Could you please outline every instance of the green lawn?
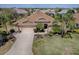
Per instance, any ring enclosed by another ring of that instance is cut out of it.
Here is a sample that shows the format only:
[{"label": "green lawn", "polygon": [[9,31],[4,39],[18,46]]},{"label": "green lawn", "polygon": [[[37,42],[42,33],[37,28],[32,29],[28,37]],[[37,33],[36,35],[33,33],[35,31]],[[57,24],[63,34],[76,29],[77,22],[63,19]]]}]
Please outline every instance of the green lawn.
[{"label": "green lawn", "polygon": [[5,28],[1,27],[0,30],[1,31],[5,31]]},{"label": "green lawn", "polygon": [[52,37],[48,37],[40,38],[36,40],[34,40],[33,45],[33,53],[36,55],[65,55],[63,54],[67,55],[72,54],[70,55],[75,54],[79,54],[79,34],[72,34],[72,38],[61,38],[61,36],[57,35],[58,36],[54,35]]}]

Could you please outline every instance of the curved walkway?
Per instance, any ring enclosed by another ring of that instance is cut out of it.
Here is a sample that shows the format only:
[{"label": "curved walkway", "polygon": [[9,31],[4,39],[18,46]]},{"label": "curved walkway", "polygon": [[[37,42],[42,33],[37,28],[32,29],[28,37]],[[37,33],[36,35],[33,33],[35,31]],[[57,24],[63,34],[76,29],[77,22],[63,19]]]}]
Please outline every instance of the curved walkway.
[{"label": "curved walkway", "polygon": [[32,51],[32,47],[33,39],[34,35],[33,28],[23,28],[21,33],[19,33],[15,35],[17,40],[16,41],[12,47],[6,54],[7,55],[32,55],[33,54]]}]

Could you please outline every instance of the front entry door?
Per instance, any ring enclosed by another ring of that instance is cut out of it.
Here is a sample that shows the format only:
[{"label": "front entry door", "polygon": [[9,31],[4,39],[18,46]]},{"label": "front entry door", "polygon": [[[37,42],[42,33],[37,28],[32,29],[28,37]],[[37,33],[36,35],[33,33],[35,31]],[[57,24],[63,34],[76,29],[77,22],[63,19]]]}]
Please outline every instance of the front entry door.
[{"label": "front entry door", "polygon": [[48,25],[49,24],[44,24],[44,28],[47,29]]}]

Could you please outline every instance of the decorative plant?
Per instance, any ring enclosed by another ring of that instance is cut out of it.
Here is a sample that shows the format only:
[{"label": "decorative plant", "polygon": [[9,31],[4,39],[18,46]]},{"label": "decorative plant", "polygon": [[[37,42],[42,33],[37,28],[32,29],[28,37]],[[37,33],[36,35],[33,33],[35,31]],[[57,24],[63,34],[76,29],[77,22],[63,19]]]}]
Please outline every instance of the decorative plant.
[{"label": "decorative plant", "polygon": [[40,31],[38,32],[43,31],[44,31],[44,24],[42,23],[37,23],[36,27],[37,31]]}]

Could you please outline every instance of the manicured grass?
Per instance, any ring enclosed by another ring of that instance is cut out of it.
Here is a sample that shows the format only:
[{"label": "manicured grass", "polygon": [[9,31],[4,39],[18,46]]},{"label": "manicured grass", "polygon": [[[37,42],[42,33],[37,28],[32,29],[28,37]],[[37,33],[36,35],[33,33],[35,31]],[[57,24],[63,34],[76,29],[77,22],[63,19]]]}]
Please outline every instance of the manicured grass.
[{"label": "manicured grass", "polygon": [[79,34],[72,34],[72,38],[61,38],[61,36],[59,35],[54,35],[51,37],[38,38],[37,40],[34,40],[33,45],[33,53],[37,55],[61,55],[66,54],[64,55],[75,54],[79,54]]}]

